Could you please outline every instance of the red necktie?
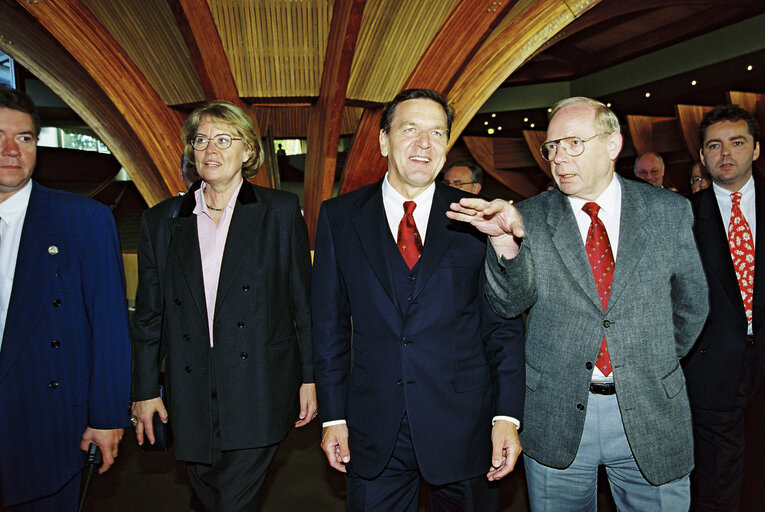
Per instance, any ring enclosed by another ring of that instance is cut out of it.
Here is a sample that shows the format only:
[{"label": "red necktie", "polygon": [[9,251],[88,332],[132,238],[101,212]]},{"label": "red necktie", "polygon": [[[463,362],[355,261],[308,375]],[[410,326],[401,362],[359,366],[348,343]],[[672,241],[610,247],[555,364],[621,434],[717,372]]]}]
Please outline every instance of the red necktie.
[{"label": "red necktie", "polygon": [[[614,269],[614,260],[608,235],[604,226],[598,217],[599,207],[595,202],[588,202],[581,209],[590,216],[591,222],[585,245],[586,250],[602,306],[605,312],[609,297]],[[612,370],[605,337],[604,335],[597,359],[595,364],[605,376],[610,375]]]},{"label": "red necktie", "polygon": [[414,267],[420,257],[422,249],[422,245],[413,216],[413,212],[417,204],[413,201],[404,201],[403,206],[405,212],[400,222],[398,230],[397,245],[405,261],[410,269]]},{"label": "red necktie", "polygon": [[730,251],[748,322],[752,323],[752,309],[754,266],[754,245],[750,228],[740,209],[741,192],[731,193],[732,206],[728,232],[728,239]]}]

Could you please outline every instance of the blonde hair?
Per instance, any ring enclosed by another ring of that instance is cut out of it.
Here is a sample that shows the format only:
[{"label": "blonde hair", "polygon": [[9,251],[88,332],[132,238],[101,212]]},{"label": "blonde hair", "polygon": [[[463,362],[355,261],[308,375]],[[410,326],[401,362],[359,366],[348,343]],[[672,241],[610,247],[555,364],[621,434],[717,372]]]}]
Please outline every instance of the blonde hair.
[{"label": "blonde hair", "polygon": [[587,97],[571,97],[559,101],[553,106],[547,120],[551,120],[558,111],[567,106],[580,103],[588,105],[595,109],[595,127],[598,132],[603,133],[621,133],[619,121],[614,112],[601,102]]},{"label": "blonde hair", "polygon": [[264,159],[264,154],[262,144],[253,122],[249,115],[241,108],[227,101],[213,101],[194,110],[182,125],[181,132],[181,139],[184,146],[184,154],[190,163],[195,164],[194,151],[191,142],[204,118],[208,118],[212,122],[224,124],[231,127],[234,135],[241,137],[244,144],[251,149],[250,157],[243,164],[241,171],[244,178],[250,178],[255,176]]}]

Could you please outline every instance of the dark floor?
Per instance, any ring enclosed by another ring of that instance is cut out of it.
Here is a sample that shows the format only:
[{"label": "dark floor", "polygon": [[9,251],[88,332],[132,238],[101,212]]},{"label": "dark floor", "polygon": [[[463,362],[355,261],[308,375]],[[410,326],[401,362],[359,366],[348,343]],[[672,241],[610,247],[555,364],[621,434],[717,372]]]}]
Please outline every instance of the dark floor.
[{"label": "dark floor", "polygon": [[[134,434],[131,428],[126,434],[120,448],[120,454],[114,466],[106,474],[92,476],[84,511],[96,512],[188,512],[191,494],[184,464],[176,461],[171,452],[142,452],[136,443]],[[329,467],[319,447],[320,429],[316,421],[302,429],[293,430],[282,444],[271,467],[263,491],[263,512],[340,512],[345,510],[345,493],[343,476]],[[502,482],[502,512],[527,512],[528,508],[523,470],[521,463],[514,473]],[[614,511],[607,488],[599,494],[600,512]],[[422,493],[420,511],[428,511],[426,493]]]}]

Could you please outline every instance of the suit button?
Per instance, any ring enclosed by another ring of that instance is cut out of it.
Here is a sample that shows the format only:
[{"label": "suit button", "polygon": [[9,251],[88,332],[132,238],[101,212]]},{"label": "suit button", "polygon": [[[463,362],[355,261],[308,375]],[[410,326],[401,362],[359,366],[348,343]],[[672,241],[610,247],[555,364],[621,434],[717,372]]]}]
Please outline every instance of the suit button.
[{"label": "suit button", "polygon": [[506,271],[504,267],[499,267],[499,272],[502,274],[506,274]]},{"label": "suit button", "polygon": [[605,320],[603,321],[603,325],[605,328],[609,328],[611,326],[611,322],[609,320]]},{"label": "suit button", "polygon": [[55,307],[59,307],[61,304],[61,300],[57,298],[52,301],[52,305]]},{"label": "suit button", "polygon": [[412,300],[412,296],[410,294],[407,298],[408,301],[411,301]]},{"label": "suit button", "polygon": [[243,284],[242,286],[242,290],[246,292],[250,290],[250,285],[248,284]]},{"label": "suit button", "polygon": [[240,321],[238,322],[237,323],[237,327],[242,328],[245,326],[245,322],[241,321]]},{"label": "suit button", "polygon": [[403,379],[398,379],[397,381],[397,385],[402,386],[403,384]]},{"label": "suit button", "polygon": [[184,341],[190,341],[190,335],[186,334],[184,334],[183,337]]},{"label": "suit button", "polygon": [[57,340],[53,340],[51,343],[51,347],[55,349],[59,348],[61,344],[60,341]]},{"label": "suit button", "polygon": [[586,370],[592,370],[593,368],[593,364],[590,362],[586,362],[585,366]]},{"label": "suit button", "polygon": [[241,352],[240,357],[243,359],[247,359],[248,357],[248,353],[246,352]]},{"label": "suit button", "polygon": [[189,374],[193,371],[192,370],[189,366],[186,366],[184,369],[185,372]]},{"label": "suit button", "polygon": [[402,337],[400,342],[402,346],[407,346],[410,342],[411,341],[404,337]]},{"label": "suit button", "polygon": [[579,411],[583,411],[585,408],[583,404],[579,403],[576,406],[576,407]]},{"label": "suit button", "polygon": [[182,306],[182,302],[179,298],[175,298],[174,300],[175,304],[180,306],[181,304]]},{"label": "suit button", "polygon": [[414,281],[416,278],[416,274],[412,274],[408,276],[408,278],[410,281]]},{"label": "suit button", "polygon": [[59,387],[59,383],[56,381],[51,381],[48,385],[49,388],[51,389],[55,389]]},{"label": "suit button", "polygon": [[701,355],[705,355],[709,352],[706,349],[702,348],[698,350]]}]

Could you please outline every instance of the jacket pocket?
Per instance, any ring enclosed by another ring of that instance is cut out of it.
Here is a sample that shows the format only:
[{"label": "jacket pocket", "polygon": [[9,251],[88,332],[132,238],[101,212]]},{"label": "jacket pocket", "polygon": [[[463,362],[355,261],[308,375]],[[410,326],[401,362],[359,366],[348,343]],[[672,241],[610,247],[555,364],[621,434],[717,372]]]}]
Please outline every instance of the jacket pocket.
[{"label": "jacket pocket", "polygon": [[660,379],[668,398],[672,399],[684,389],[685,385],[685,381],[683,371],[679,364],[671,373]]},{"label": "jacket pocket", "polygon": [[540,372],[527,364],[525,365],[526,371],[526,387],[532,391],[536,390],[537,387],[541,379],[541,372]]}]

